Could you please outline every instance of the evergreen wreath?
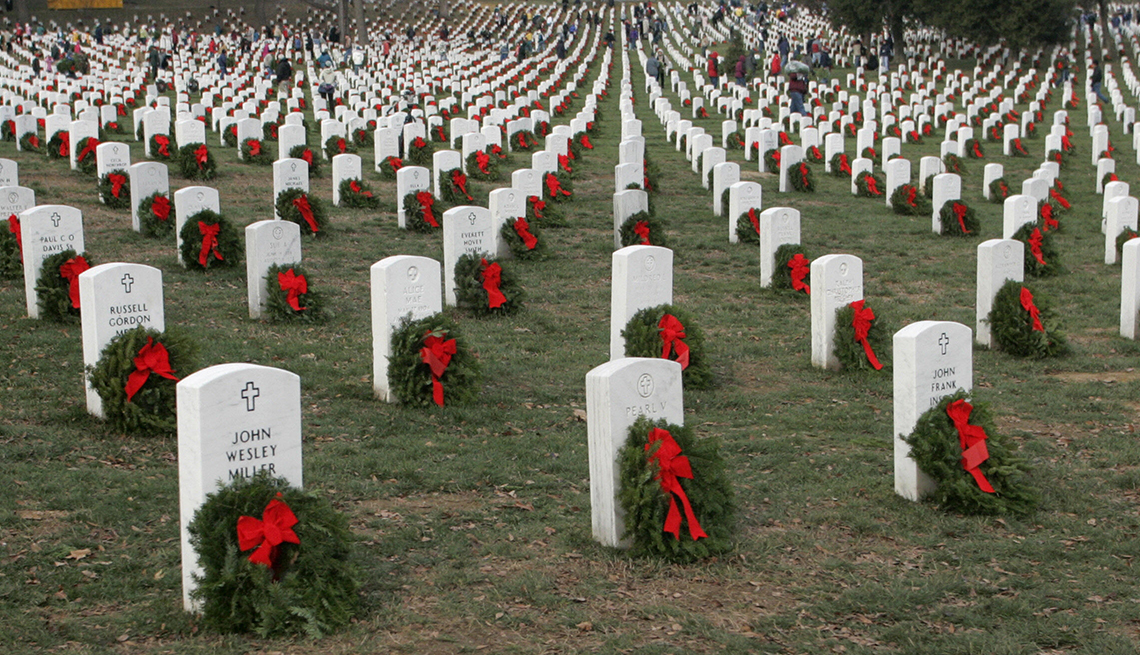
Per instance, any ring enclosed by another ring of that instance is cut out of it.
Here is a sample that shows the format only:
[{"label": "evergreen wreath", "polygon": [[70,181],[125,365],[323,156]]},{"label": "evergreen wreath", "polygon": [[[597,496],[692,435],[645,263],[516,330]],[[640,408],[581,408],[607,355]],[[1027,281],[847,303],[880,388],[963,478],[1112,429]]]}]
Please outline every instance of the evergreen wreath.
[{"label": "evergreen wreath", "polygon": [[[472,311],[478,315],[505,315],[512,314],[522,309],[525,293],[519,284],[512,267],[499,262],[493,256],[488,257],[478,254],[464,254],[456,263],[454,274],[457,306]],[[498,307],[490,307],[490,293],[485,286],[484,271],[489,267],[493,267],[497,264],[499,268],[499,291],[504,297]]]},{"label": "evergreen wreath", "polygon": [[[140,233],[147,237],[164,238],[172,234],[176,223],[176,213],[175,206],[166,193],[156,192],[139,201],[138,212],[140,228]],[[154,210],[154,205],[158,197],[164,198],[169,210],[165,219],[159,217]]]},{"label": "evergreen wreath", "polygon": [[327,139],[324,144],[324,151],[327,157],[330,161],[335,156],[341,154],[350,154],[356,152],[356,147],[351,138],[334,134]]},{"label": "evergreen wreath", "polygon": [[[298,264],[290,264],[282,265],[276,264],[269,267],[265,278],[267,291],[266,306],[268,316],[274,321],[315,321],[323,319],[325,314],[323,295],[312,287],[312,276]],[[289,300],[289,292],[281,287],[291,277],[304,278],[306,290],[295,295],[296,309]],[[282,281],[282,275],[286,281]]]},{"label": "evergreen wreath", "polygon": [[[211,210],[202,210],[188,217],[180,232],[182,242],[180,252],[181,260],[189,270],[207,270],[210,266],[219,267],[236,267],[241,263],[244,253],[239,232],[227,218]],[[203,237],[199,223],[209,226],[220,225],[217,237],[217,246],[208,250],[205,266],[200,261],[200,254],[202,250]]]},{"label": "evergreen wreath", "polygon": [[395,180],[399,169],[403,167],[403,161],[397,157],[393,156],[387,156],[379,163],[379,171],[383,179],[388,180]]},{"label": "evergreen wreath", "polygon": [[[466,169],[469,178],[476,179],[482,181],[498,181],[501,177],[501,173],[498,162],[498,158],[484,151],[474,151],[466,158]],[[480,166],[480,159],[482,159],[482,166]]]},{"label": "evergreen wreath", "polygon": [[759,244],[760,240],[759,214],[754,207],[749,210],[741,213],[738,217],[735,230],[739,243]]},{"label": "evergreen wreath", "polygon": [[448,341],[455,340],[455,351],[438,381],[442,386],[444,405],[472,403],[478,398],[481,377],[479,363],[466,341],[453,322],[442,314],[435,314],[416,321],[410,320],[410,315],[404,318],[392,334],[388,373],[389,386],[395,396],[403,403],[426,406],[435,405],[434,394],[435,381],[430,367],[425,361],[422,353],[427,337],[435,337]]},{"label": "evergreen wreath", "polygon": [[628,218],[622,223],[619,229],[620,244],[624,247],[634,245],[649,245],[667,247],[667,239],[664,224],[649,212],[639,211]]},{"label": "evergreen wreath", "polygon": [[235,122],[227,127],[223,132],[223,142],[228,147],[237,147],[237,127]]},{"label": "evergreen wreath", "polygon": [[[311,195],[299,188],[294,188],[285,190],[278,194],[275,205],[278,214],[282,220],[286,220],[299,224],[302,235],[310,235],[323,236],[326,232],[328,220],[327,210],[322,200]],[[303,199],[308,203],[312,217],[312,221],[305,217],[296,203]]]},{"label": "evergreen wreath", "polygon": [[532,152],[539,144],[538,139],[534,132],[529,130],[519,130],[509,137],[510,150],[514,152]]},{"label": "evergreen wreath", "polygon": [[[177,163],[181,176],[187,179],[193,180],[206,181],[214,179],[217,175],[217,164],[209,148],[204,144],[193,143],[183,146],[178,150]],[[204,159],[200,161],[199,155],[204,155]]]},{"label": "evergreen wreath", "polygon": [[80,308],[73,305],[70,294],[71,281],[61,273],[61,267],[70,260],[77,257],[83,257],[88,268],[95,265],[94,261],[85,254],[80,254],[71,248],[47,257],[43,260],[35,288],[39,314],[42,319],[58,323],[78,323],[80,315]]},{"label": "evergreen wreath", "polygon": [[1101,183],[1101,189],[1110,182],[1119,181],[1118,175],[1114,172],[1110,172],[1105,174],[1102,178]]},{"label": "evergreen wreath", "polygon": [[966,175],[966,170],[963,162],[959,156],[951,153],[949,153],[943,157],[943,161],[945,168],[945,172],[952,173],[962,176]]},{"label": "evergreen wreath", "polygon": [[[994,298],[992,308],[987,318],[995,344],[1001,350],[1015,356],[1036,359],[1063,355],[1069,352],[1068,344],[1057,317],[1048,298],[1043,298],[1029,288],[1025,283],[1009,280],[1003,285]],[[1023,289],[1027,290],[1038,313],[1037,319],[1040,323],[1035,322],[1031,311],[1022,303]]]},{"label": "evergreen wreath", "polygon": [[1140,237],[1140,233],[1130,228],[1126,228],[1117,236],[1115,244],[1117,256],[1117,264],[1121,263],[1122,259],[1123,245],[1132,239]]},{"label": "evergreen wreath", "polygon": [[[318,638],[348,624],[358,610],[358,574],[351,562],[354,537],[345,516],[335,510],[328,500],[290,486],[288,482],[262,471],[249,478],[239,477],[206,497],[187,529],[203,570],[193,597],[202,604],[204,626],[222,633],[253,632],[263,638],[297,635]],[[290,528],[299,543],[283,542],[275,548],[275,569],[253,561],[240,549],[237,526],[243,517],[260,518],[272,501],[283,502],[297,520]]]},{"label": "evergreen wreath", "polygon": [[907,183],[899,186],[892,192],[891,201],[892,210],[898,215],[929,215],[932,209],[930,203],[915,185]]},{"label": "evergreen wreath", "polygon": [[29,132],[22,135],[19,140],[20,148],[23,151],[38,153],[44,152],[44,148],[42,143],[38,136],[35,132]]},{"label": "evergreen wreath", "polygon": [[939,217],[943,235],[950,236],[977,236],[980,232],[980,222],[974,209],[960,199],[953,199],[945,202],[940,210]]},{"label": "evergreen wreath", "polygon": [[47,148],[47,152],[49,159],[56,160],[69,157],[70,147],[73,147],[70,143],[70,134],[65,130],[59,130],[48,141]]},{"label": "evergreen wreath", "polygon": [[943,398],[940,403],[918,418],[914,431],[903,439],[910,445],[910,456],[923,471],[937,482],[937,488],[925,499],[945,510],[964,514],[1021,516],[1031,513],[1038,503],[1038,494],[1030,485],[1030,471],[1023,459],[1017,456],[1013,444],[995,430],[989,406],[975,403],[969,417],[969,425],[982,427],[986,435],[985,444],[989,456],[977,467],[996,493],[988,493],[981,490],[977,481],[963,466],[963,451],[958,431],[947,411],[951,404],[959,401],[968,402],[970,396],[962,389],[954,394]]},{"label": "evergreen wreath", "polygon": [[[1051,277],[1062,273],[1064,269],[1053,236],[1054,231],[1042,231],[1037,222],[1023,224],[1014,234],[1011,238],[1024,242],[1024,271],[1026,275],[1036,278]],[[1035,247],[1040,256],[1040,260],[1034,251]]]},{"label": "evergreen wreath", "polygon": [[1019,158],[1028,157],[1029,153],[1025,148],[1020,138],[1014,138],[1010,144],[1010,151],[1012,157]]},{"label": "evergreen wreath", "polygon": [[[99,179],[98,190],[104,203],[108,208],[115,209],[129,208],[131,204],[130,189],[130,179],[127,171],[116,169],[105,174]],[[112,175],[121,176],[119,183],[119,195],[114,195],[115,185],[111,178]]]},{"label": "evergreen wreath", "polygon": [[339,186],[340,207],[376,209],[379,205],[379,198],[375,196],[370,187],[358,178],[347,178],[342,180]]},{"label": "evergreen wreath", "polygon": [[[508,246],[515,259],[535,261],[546,259],[549,255],[546,239],[538,227],[530,224],[526,218],[508,218],[500,230],[501,237]],[[525,240],[523,234],[527,235]]]},{"label": "evergreen wreath", "polygon": [[439,172],[440,178],[440,190],[442,198],[445,202],[453,206],[468,204],[474,200],[470,193],[470,181],[459,167]]},{"label": "evergreen wreath", "polygon": [[824,162],[824,155],[818,146],[812,146],[805,149],[805,161],[812,164],[820,164]]},{"label": "evergreen wreath", "polygon": [[985,157],[984,151],[979,140],[975,138],[971,138],[966,141],[964,145],[966,153],[966,157],[972,159],[984,159]]},{"label": "evergreen wreath", "polygon": [[781,165],[781,156],[779,150],[775,149],[769,149],[764,153],[765,171],[767,173],[779,174]]},{"label": "evergreen wreath", "polygon": [[861,154],[862,158],[870,159],[875,165],[881,166],[882,162],[882,153],[876,150],[874,147],[869,146],[864,148]]},{"label": "evergreen wreath", "polygon": [[250,163],[261,165],[271,165],[273,160],[265,143],[258,139],[246,139],[241,145],[241,152],[243,161]]},{"label": "evergreen wreath", "polygon": [[[81,139],[76,147],[76,161],[79,171],[87,175],[93,175],[97,173],[97,152],[95,148],[99,145],[98,139],[94,137],[85,137]],[[94,147],[90,147],[93,143]]]},{"label": "evergreen wreath", "polygon": [[[681,371],[685,389],[707,389],[713,387],[713,375],[706,358],[703,332],[699,327],[693,314],[675,305],[664,304],[641,310],[634,314],[620,333],[625,340],[625,356],[632,357],[662,358],[665,346],[660,325],[666,315],[672,315],[682,326],[684,336],[681,340],[681,349],[687,348],[688,365]],[[681,355],[675,341],[666,358],[677,362]]]},{"label": "evergreen wreath", "polygon": [[434,145],[429,141],[417,136],[413,139],[411,143],[406,145],[406,163],[409,162],[414,165],[428,167],[432,167],[432,162],[434,150]]},{"label": "evergreen wreath", "polygon": [[0,136],[4,142],[15,142],[15,120],[5,120],[0,123]]},{"label": "evergreen wreath", "polygon": [[646,154],[643,159],[643,182],[644,190],[648,193],[657,193],[660,189],[660,170],[654,160]]},{"label": "evergreen wreath", "polygon": [[[406,194],[404,198],[405,225],[408,230],[419,232],[429,232],[441,229],[442,221],[442,215],[444,210],[443,203],[432,195],[429,189],[424,189]],[[421,192],[432,197],[432,203],[430,207],[430,218],[425,212],[417,197]]]},{"label": "evergreen wreath", "polygon": [[760,146],[759,142],[754,141],[748,145],[748,150],[747,157],[749,161],[753,161],[758,155],[759,146]]},{"label": "evergreen wreath", "polygon": [[366,148],[374,146],[374,134],[367,129],[361,128],[355,128],[352,133],[352,137],[353,145],[357,148]]},{"label": "evergreen wreath", "polygon": [[10,220],[0,220],[0,278],[14,280],[23,278],[22,252],[20,244],[13,229],[19,229]]},{"label": "evergreen wreath", "polygon": [[996,204],[1003,204],[1005,200],[1009,197],[1010,191],[1007,182],[1003,176],[994,180],[989,184],[990,202]]},{"label": "evergreen wreath", "polygon": [[[155,134],[150,137],[150,158],[161,161],[168,161],[172,159],[174,154],[172,151],[174,145],[169,136],[162,134]],[[158,137],[162,137],[166,142],[161,144]]]},{"label": "evergreen wreath", "polygon": [[850,177],[852,172],[849,161],[845,153],[837,153],[831,157],[830,166],[830,172],[833,177]]},{"label": "evergreen wreath", "polygon": [[1061,231],[1062,223],[1058,220],[1062,213],[1058,204],[1053,201],[1039,201],[1037,216],[1042,232]]},{"label": "evergreen wreath", "polygon": [[1047,161],[1056,162],[1062,170],[1063,169],[1067,168],[1067,159],[1061,151],[1053,149],[1048,152],[1046,158]]},{"label": "evergreen wreath", "polygon": [[792,166],[792,168],[787,173],[791,187],[798,192],[810,193],[816,190],[813,173],[810,166],[805,161],[800,161]]},{"label": "evergreen wreath", "polygon": [[913,130],[908,132],[906,136],[906,143],[911,144],[921,145],[923,142],[923,137],[917,130]]},{"label": "evergreen wreath", "polygon": [[291,147],[289,154],[289,158],[302,159],[308,164],[308,176],[310,180],[319,176],[322,169],[323,163],[320,157],[316,156],[315,152],[306,145],[302,144]]},{"label": "evergreen wreath", "polygon": [[925,197],[929,200],[933,200],[933,180],[936,175],[928,175],[923,183],[923,193]]},{"label": "evergreen wreath", "polygon": [[[779,291],[791,291],[797,294],[810,295],[802,290],[795,290],[792,278],[792,269],[788,264],[800,254],[809,266],[811,261],[808,257],[807,250],[800,244],[784,244],[778,247],[774,255],[774,268],[770,288]],[[810,273],[803,278],[805,285],[810,279]]]},{"label": "evergreen wreath", "polygon": [[[735,510],[735,497],[719,451],[719,439],[712,437],[696,439],[691,427],[652,421],[643,415],[630,427],[626,441],[618,453],[620,488],[617,499],[625,514],[625,531],[621,537],[631,542],[630,555],[634,557],[652,557],[680,563],[688,563],[727,552],[732,548]],[[652,446],[648,440],[655,428],[666,431],[680,450],[678,456],[687,458],[692,478],[676,478],[705,536],[693,540],[691,530],[698,528],[686,520],[680,526],[676,537],[664,529],[671,506],[684,515],[683,504],[674,494],[663,489],[659,462],[654,457],[666,441],[662,439]]]},{"label": "evergreen wreath", "polygon": [[1026,124],[1025,128],[1026,138],[1033,138],[1037,137],[1038,131],[1036,126],[1036,122],[1030,122]]},{"label": "evergreen wreath", "polygon": [[745,144],[743,133],[739,130],[729,134],[725,140],[724,138],[725,150],[740,150],[744,148]]},{"label": "evergreen wreath", "polygon": [[[861,342],[856,340],[856,331],[853,324],[855,309],[852,303],[837,309],[833,341],[834,353],[841,365],[842,370],[853,370],[872,371],[876,370],[869,358]],[[887,365],[892,350],[893,330],[887,328],[878,313],[871,319],[866,339],[882,368]]]},{"label": "evergreen wreath", "polygon": [[885,178],[881,175],[873,173],[869,171],[862,171],[857,177],[855,181],[856,193],[858,197],[879,199],[883,198],[886,186]]},{"label": "evergreen wreath", "polygon": [[538,196],[529,196],[526,203],[527,211],[526,217],[529,223],[544,228],[561,228],[569,225],[561,209],[556,205],[543,200]]},{"label": "evergreen wreath", "polygon": [[148,376],[140,389],[128,401],[126,387],[129,379],[136,369],[135,359],[147,343],[160,344],[166,349],[171,374],[180,378],[190,375],[197,367],[197,346],[188,336],[173,330],[162,332],[140,326],[114,337],[103,349],[96,364],[86,369],[92,386],[102,400],[104,419],[114,429],[128,434],[149,435],[173,435],[177,430],[176,407],[176,380],[154,373]]},{"label": "evergreen wreath", "polygon": [[[564,173],[553,173],[547,172],[543,178],[543,188],[545,193],[549,196],[547,204],[570,202],[573,198],[573,185],[570,174]],[[551,190],[554,185],[553,180],[557,180],[557,187],[561,190],[554,192]]]},{"label": "evergreen wreath", "polygon": [[263,124],[262,139],[264,141],[270,141],[277,142],[279,139],[279,124],[272,122],[267,122]]}]

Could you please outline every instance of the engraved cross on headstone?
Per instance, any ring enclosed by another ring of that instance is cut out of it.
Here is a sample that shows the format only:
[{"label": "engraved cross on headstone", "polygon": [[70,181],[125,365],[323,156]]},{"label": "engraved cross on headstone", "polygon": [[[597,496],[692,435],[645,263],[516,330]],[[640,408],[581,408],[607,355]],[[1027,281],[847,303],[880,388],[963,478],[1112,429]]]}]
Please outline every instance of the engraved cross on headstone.
[{"label": "engraved cross on headstone", "polygon": [[246,410],[252,412],[255,408],[255,401],[260,395],[260,390],[255,386],[253,381],[248,381],[241,393],[241,397],[246,401]]},{"label": "engraved cross on headstone", "polygon": [[58,228],[60,223],[62,219],[58,212],[53,212],[50,219],[54,227]]},{"label": "engraved cross on headstone", "polygon": [[941,348],[941,355],[947,355],[947,350],[950,340],[947,333],[943,332],[940,336],[938,342]]},{"label": "engraved cross on headstone", "polygon": [[131,288],[133,284],[134,280],[132,276],[128,273],[125,273],[121,280],[121,283],[124,289],[125,293],[131,293]]}]

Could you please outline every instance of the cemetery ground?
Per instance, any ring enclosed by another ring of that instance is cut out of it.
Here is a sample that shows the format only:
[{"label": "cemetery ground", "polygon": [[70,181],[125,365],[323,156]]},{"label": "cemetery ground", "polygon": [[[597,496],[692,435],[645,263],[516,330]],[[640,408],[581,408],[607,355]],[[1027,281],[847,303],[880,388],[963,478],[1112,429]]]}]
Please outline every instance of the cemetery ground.
[{"label": "cemetery ground", "polygon": [[[1118,337],[1119,267],[1104,266],[1100,216],[1083,109],[1070,112],[1078,156],[1060,175],[1072,207],[1057,238],[1069,272],[1034,284],[1062,313],[1074,353],[1058,360],[1028,361],[976,348],[974,399],[992,404],[1000,428],[1032,463],[1042,507],[1027,519],[961,517],[897,497],[893,481],[891,373],[828,372],[811,368],[809,299],[759,288],[759,248],[727,242],[727,220],[711,213],[711,198],[652,116],[637,70],[632,75],[649,156],[662,172],[654,205],[675,250],[674,300],[698,316],[717,381],[714,389],[686,391],[686,421],[704,438],[719,438],[738,500],[737,545],[729,555],[685,567],[637,559],[599,547],[591,538],[584,377],[608,356],[613,174],[619,133],[616,83],[599,106],[606,122],[593,150],[577,162],[568,228],[544,230],[554,253],[549,261],[512,262],[529,296],[524,312],[483,320],[450,308],[484,367],[484,388],[478,404],[425,409],[385,404],[372,397],[368,266],[387,255],[441,256],[441,238],[396,229],[394,183],[365,174],[384,204],[379,212],[333,208],[327,236],[304,242],[304,262],[333,315],[320,324],[281,324],[249,320],[243,268],[190,272],[179,266],[174,246],[132,233],[129,214],[99,205],[93,179],[0,143],[41,204],[72,204],[83,209],[88,254],[95,263],[126,261],[154,265],[165,272],[166,324],[200,343],[199,365],[246,361],[288,369],[302,377],[305,483],[351,517],[362,581],[362,610],[354,625],[318,641],[271,641],[203,632],[181,606],[176,439],[117,435],[85,411],[79,327],[26,319],[20,281],[0,281],[0,390],[0,641],[10,652],[141,653],[761,652],[782,653],[1135,653],[1140,639],[1140,602],[1132,566],[1140,547],[1139,344]],[[982,163],[1000,161],[1012,186],[1031,175],[1043,155],[1043,137],[1029,141],[1030,159],[1005,158],[989,143],[985,162],[968,161],[962,196],[982,217],[980,238],[933,236],[929,216],[899,217],[878,201],[850,196],[848,182],[815,169],[816,194],[778,194],[776,178],[742,163],[742,178],[764,185],[764,205],[800,208],[809,256],[846,252],[863,258],[866,300],[892,331],[924,318],[974,324],[975,248],[982,239],[1000,237],[1002,208],[981,199]],[[273,215],[271,169],[241,163],[210,134],[224,213],[241,226]],[[1135,154],[1111,118],[1122,180],[1136,178]],[[902,150],[912,162],[939,149],[935,137]],[[473,182],[475,203],[485,205],[491,185]],[[313,194],[331,198],[328,165]],[[718,135],[720,116],[696,121]],[[141,144],[132,142],[133,161],[143,161]],[[190,183],[172,174],[172,190]]]}]

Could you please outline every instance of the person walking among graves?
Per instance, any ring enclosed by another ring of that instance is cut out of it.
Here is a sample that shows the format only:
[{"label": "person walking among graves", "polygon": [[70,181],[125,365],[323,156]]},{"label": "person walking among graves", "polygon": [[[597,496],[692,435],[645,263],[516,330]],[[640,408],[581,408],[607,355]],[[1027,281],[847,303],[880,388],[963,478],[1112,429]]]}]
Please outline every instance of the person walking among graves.
[{"label": "person walking among graves", "polygon": [[320,74],[319,79],[318,93],[325,99],[327,107],[331,108],[334,104],[334,98],[336,90],[336,74],[333,69],[330,61],[330,65],[323,68]]},{"label": "person walking among graves", "polygon": [[719,87],[719,57],[718,52],[714,51],[710,53],[707,64],[707,69],[711,84],[715,87]]},{"label": "person walking among graves", "polygon": [[655,53],[651,53],[646,61],[645,68],[646,75],[655,79],[659,78],[660,70],[659,62]]},{"label": "person walking among graves", "polygon": [[790,50],[790,45],[785,35],[781,34],[777,44],[777,48],[780,55],[781,65],[782,67],[786,67]]},{"label": "person walking among graves", "polygon": [[287,56],[283,53],[276,67],[276,82],[280,93],[287,93],[293,73],[292,65]]},{"label": "person walking among graves", "polygon": [[803,115],[807,113],[803,102],[808,91],[807,77],[800,73],[792,73],[789,77],[788,90],[791,101],[791,105],[790,109],[791,113]]},{"label": "person walking among graves", "polygon": [[1070,70],[1070,62],[1066,51],[1062,50],[1057,59],[1056,66],[1058,70],[1058,80],[1056,86],[1061,86],[1068,82]]},{"label": "person walking among graves", "polygon": [[1103,93],[1101,89],[1103,78],[1103,73],[1098,60],[1094,59],[1091,65],[1091,69],[1089,79],[1092,93],[1102,102],[1107,102],[1110,100]]},{"label": "person walking among graves", "polygon": [[220,77],[224,79],[227,73],[227,68],[228,62],[225,47],[220,47],[217,61]]},{"label": "person walking among graves", "polygon": [[746,86],[746,74],[745,69],[746,57],[745,55],[741,55],[736,63],[734,72],[736,84],[742,87]]}]

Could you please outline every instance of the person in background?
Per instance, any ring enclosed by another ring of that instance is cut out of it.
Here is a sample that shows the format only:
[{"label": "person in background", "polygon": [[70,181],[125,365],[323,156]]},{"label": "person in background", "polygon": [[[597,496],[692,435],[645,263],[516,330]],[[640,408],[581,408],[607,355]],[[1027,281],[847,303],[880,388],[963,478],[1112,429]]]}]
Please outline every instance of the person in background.
[{"label": "person in background", "polygon": [[745,55],[741,55],[735,65],[735,70],[734,72],[736,84],[742,87],[746,86],[746,76],[745,67],[746,57]]},{"label": "person in background", "polygon": [[714,51],[710,53],[707,64],[707,70],[710,82],[714,87],[719,87],[719,71],[718,67],[719,61],[719,57],[718,52]]},{"label": "person in background", "polygon": [[330,61],[330,65],[324,67],[320,73],[319,80],[318,93],[325,99],[327,107],[331,108],[334,104],[334,98],[336,90],[336,75],[332,67]]},{"label": "person in background", "polygon": [[794,114],[806,115],[804,103],[805,97],[808,91],[807,77],[800,73],[793,73],[789,76],[788,89],[791,102],[790,112]]},{"label": "person in background", "polygon": [[1091,65],[1089,79],[1092,93],[1102,102],[1108,102],[1109,100],[1103,93],[1101,89],[1103,78],[1103,73],[1098,60],[1094,59]]}]

